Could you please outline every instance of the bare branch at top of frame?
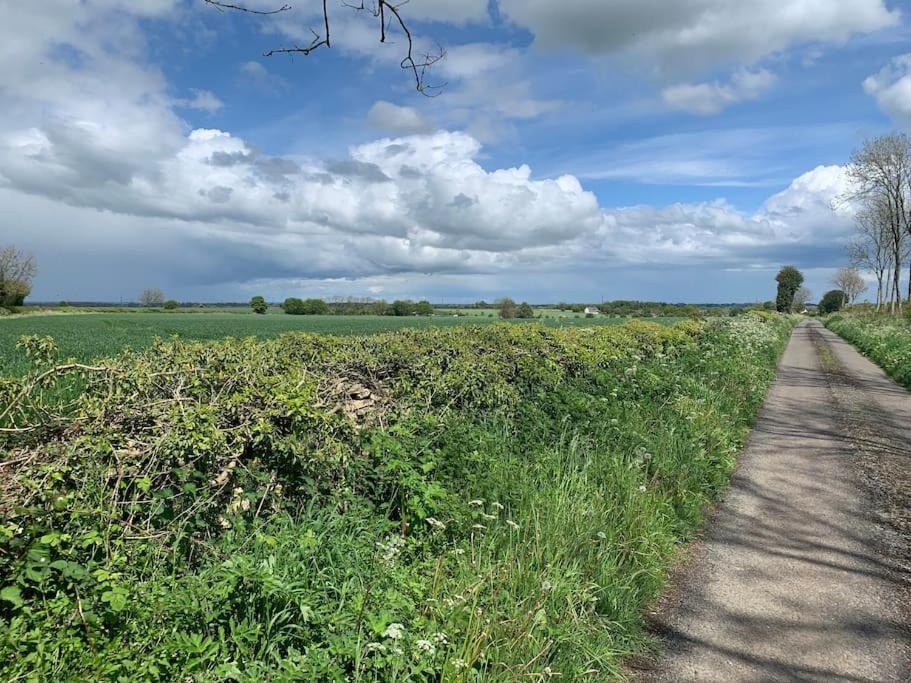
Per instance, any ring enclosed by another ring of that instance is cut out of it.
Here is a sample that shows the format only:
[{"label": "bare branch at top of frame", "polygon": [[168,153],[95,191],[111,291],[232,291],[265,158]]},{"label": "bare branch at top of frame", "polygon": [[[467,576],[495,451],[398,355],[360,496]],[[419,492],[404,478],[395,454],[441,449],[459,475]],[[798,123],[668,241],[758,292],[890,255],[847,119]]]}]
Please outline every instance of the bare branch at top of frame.
[{"label": "bare branch at top of frame", "polygon": [[225,9],[233,10],[258,15],[273,15],[288,11],[292,9],[291,5],[286,4],[275,10],[255,10],[243,6],[222,2],[218,0],[202,0],[207,4],[212,6],[221,11]]},{"label": "bare branch at top of frame", "polygon": [[[362,0],[357,4],[341,0],[342,5],[357,12],[369,12],[379,23],[380,43],[388,43],[390,28],[397,26],[406,39],[406,52],[400,63],[401,68],[413,74],[416,90],[427,97],[436,97],[446,84],[427,85],[425,78],[428,69],[446,57],[446,51],[440,46],[436,52],[416,56],[414,39],[412,34],[400,12],[400,8],[408,2],[407,0],[394,4],[386,0],[377,0],[368,5]],[[331,48],[330,22],[328,4],[327,0],[321,0],[323,29],[321,33],[311,28],[314,38],[308,45],[295,45],[288,47],[275,48],[264,52],[263,56],[269,57],[279,54],[301,54],[306,56],[321,47]],[[259,15],[274,15],[291,10],[291,6],[286,4],[277,9],[268,11],[253,10],[246,7],[216,0],[202,0],[220,10],[228,9]]]}]

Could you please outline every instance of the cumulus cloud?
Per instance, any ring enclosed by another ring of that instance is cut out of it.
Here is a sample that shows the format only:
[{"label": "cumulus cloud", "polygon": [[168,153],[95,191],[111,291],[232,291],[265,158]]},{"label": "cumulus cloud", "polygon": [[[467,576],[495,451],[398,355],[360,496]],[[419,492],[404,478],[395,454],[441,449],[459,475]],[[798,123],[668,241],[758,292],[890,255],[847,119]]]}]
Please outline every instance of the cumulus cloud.
[{"label": "cumulus cloud", "polygon": [[703,115],[716,114],[731,105],[739,102],[758,99],[764,92],[773,86],[777,79],[774,74],[764,69],[753,71],[742,69],[734,73],[729,83],[718,82],[694,84],[681,84],[662,89],[662,97],[669,106],[696,114]]},{"label": "cumulus cloud", "polygon": [[547,0],[499,0],[500,11],[507,18],[532,32],[538,45],[546,49],[575,48],[596,55],[630,51],[653,62],[658,72],[665,75],[688,73],[727,62],[751,64],[764,57],[798,44],[816,42],[840,42],[855,34],[875,31],[899,23],[899,12],[888,8],[884,0],[854,0],[847,2],[828,0],[682,0],[670,3],[665,0],[566,0],[557,4]]},{"label": "cumulus cloud", "polygon": [[833,201],[847,190],[848,182],[844,168],[839,166],[820,166],[798,177],[784,190],[773,195],[752,215],[741,212],[724,200],[691,204],[676,204],[665,207],[640,206],[605,210],[605,223],[599,234],[601,248],[609,249],[612,243],[616,257],[627,262],[683,265],[713,263],[729,266],[759,265],[767,267],[802,249],[815,249],[817,258],[830,257],[829,248],[840,249],[853,230],[852,211],[848,205],[833,212]]},{"label": "cumulus cloud", "polygon": [[370,125],[378,129],[395,134],[417,134],[430,132],[434,128],[430,120],[411,107],[397,105],[381,100],[374,103],[367,115],[367,120]]},{"label": "cumulus cloud", "polygon": [[902,125],[911,126],[911,52],[895,58],[878,73],[870,76],[863,83],[864,90],[875,99],[881,109]]}]

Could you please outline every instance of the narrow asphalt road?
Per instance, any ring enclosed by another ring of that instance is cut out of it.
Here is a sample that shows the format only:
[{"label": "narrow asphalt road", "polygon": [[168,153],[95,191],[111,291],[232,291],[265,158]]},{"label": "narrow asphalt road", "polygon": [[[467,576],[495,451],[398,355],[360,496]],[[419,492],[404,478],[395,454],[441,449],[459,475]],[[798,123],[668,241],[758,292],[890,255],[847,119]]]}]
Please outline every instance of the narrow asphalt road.
[{"label": "narrow asphalt road", "polygon": [[633,676],[648,681],[911,681],[911,631],[909,627],[908,504],[911,498],[911,395],[846,343],[814,321],[805,321],[796,328],[729,490],[654,618],[654,630],[664,643],[663,653]]}]

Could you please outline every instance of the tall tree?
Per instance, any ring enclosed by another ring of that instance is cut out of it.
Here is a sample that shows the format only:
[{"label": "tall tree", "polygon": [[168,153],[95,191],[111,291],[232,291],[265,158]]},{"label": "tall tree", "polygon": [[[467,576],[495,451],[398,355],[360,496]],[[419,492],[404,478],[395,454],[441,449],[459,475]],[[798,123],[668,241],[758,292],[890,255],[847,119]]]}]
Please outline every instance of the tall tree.
[{"label": "tall tree", "polygon": [[868,288],[862,277],[857,267],[844,267],[839,269],[833,279],[833,284],[843,292],[845,297],[842,307],[855,302],[858,296]]},{"label": "tall tree", "polygon": [[908,234],[911,234],[911,140],[904,133],[893,133],[868,140],[852,154],[847,173],[852,183],[849,198],[878,204],[892,255],[890,286],[891,292],[890,308],[893,313],[900,313],[902,304],[900,287],[901,271],[905,256],[904,249]]},{"label": "tall tree", "polygon": [[31,290],[32,281],[37,271],[37,266],[34,256],[25,253],[12,246],[0,247],[0,306],[5,307],[21,306]]},{"label": "tall tree", "polygon": [[793,266],[783,266],[776,277],[778,285],[776,300],[776,311],[787,313],[792,311],[795,294],[802,284],[804,280],[802,273]]},{"label": "tall tree", "polygon": [[150,307],[161,306],[164,302],[165,298],[162,290],[158,288],[147,288],[139,295],[139,303],[145,306]]},{"label": "tall tree", "polygon": [[[883,203],[874,199],[866,199],[855,217],[857,235],[847,248],[849,260],[856,267],[872,272],[877,282],[876,305],[877,312],[881,310],[888,300],[887,292],[891,290],[887,276],[891,273],[893,257],[888,219],[888,212]],[[911,239],[905,242],[911,244]]]},{"label": "tall tree", "polygon": [[812,297],[812,293],[807,287],[801,286],[796,291],[793,299],[792,308],[794,312],[803,312],[805,309],[807,304]]}]

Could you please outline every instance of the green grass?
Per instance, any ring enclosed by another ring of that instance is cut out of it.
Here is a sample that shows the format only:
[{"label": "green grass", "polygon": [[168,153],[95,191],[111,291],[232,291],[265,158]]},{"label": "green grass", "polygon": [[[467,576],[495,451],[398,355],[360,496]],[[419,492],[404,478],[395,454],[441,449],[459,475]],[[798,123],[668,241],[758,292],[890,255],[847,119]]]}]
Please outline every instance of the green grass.
[{"label": "green grass", "polygon": [[[115,355],[125,348],[137,350],[149,347],[156,338],[167,338],[178,334],[182,339],[204,341],[231,337],[242,338],[252,336],[263,339],[272,338],[287,332],[298,331],[335,335],[359,335],[393,331],[404,328],[424,328],[497,322],[497,318],[457,318],[452,316],[416,317],[369,316],[292,316],[279,313],[257,316],[241,308],[239,312],[213,311],[202,309],[198,312],[149,312],[31,315],[0,319],[0,376],[17,376],[27,368],[24,357],[15,350],[17,340],[24,335],[53,336],[63,357],[73,357],[82,362]],[[541,319],[544,324],[558,326],[619,324],[621,319],[599,318]],[[661,319],[657,322],[672,323],[675,319]]]},{"label": "green grass", "polygon": [[908,319],[884,314],[867,314],[863,315],[837,314],[824,319],[825,325],[857,348],[881,367],[900,384],[911,389],[911,324]]},{"label": "green grass", "polygon": [[[747,316],[666,326],[642,323],[586,329],[499,325],[412,330],[362,337],[291,335],[266,341],[167,342],[133,357],[110,361],[110,372],[86,374],[74,405],[55,405],[54,383],[45,384],[0,426],[31,429],[0,436],[0,452],[13,452],[0,485],[0,680],[425,681],[608,680],[617,676],[624,656],[649,648],[642,615],[661,588],[679,547],[699,526],[704,506],[723,491],[788,336],[790,321],[779,316]],[[0,383],[1,398],[20,394],[20,379]],[[369,393],[366,413],[350,414]]]}]

